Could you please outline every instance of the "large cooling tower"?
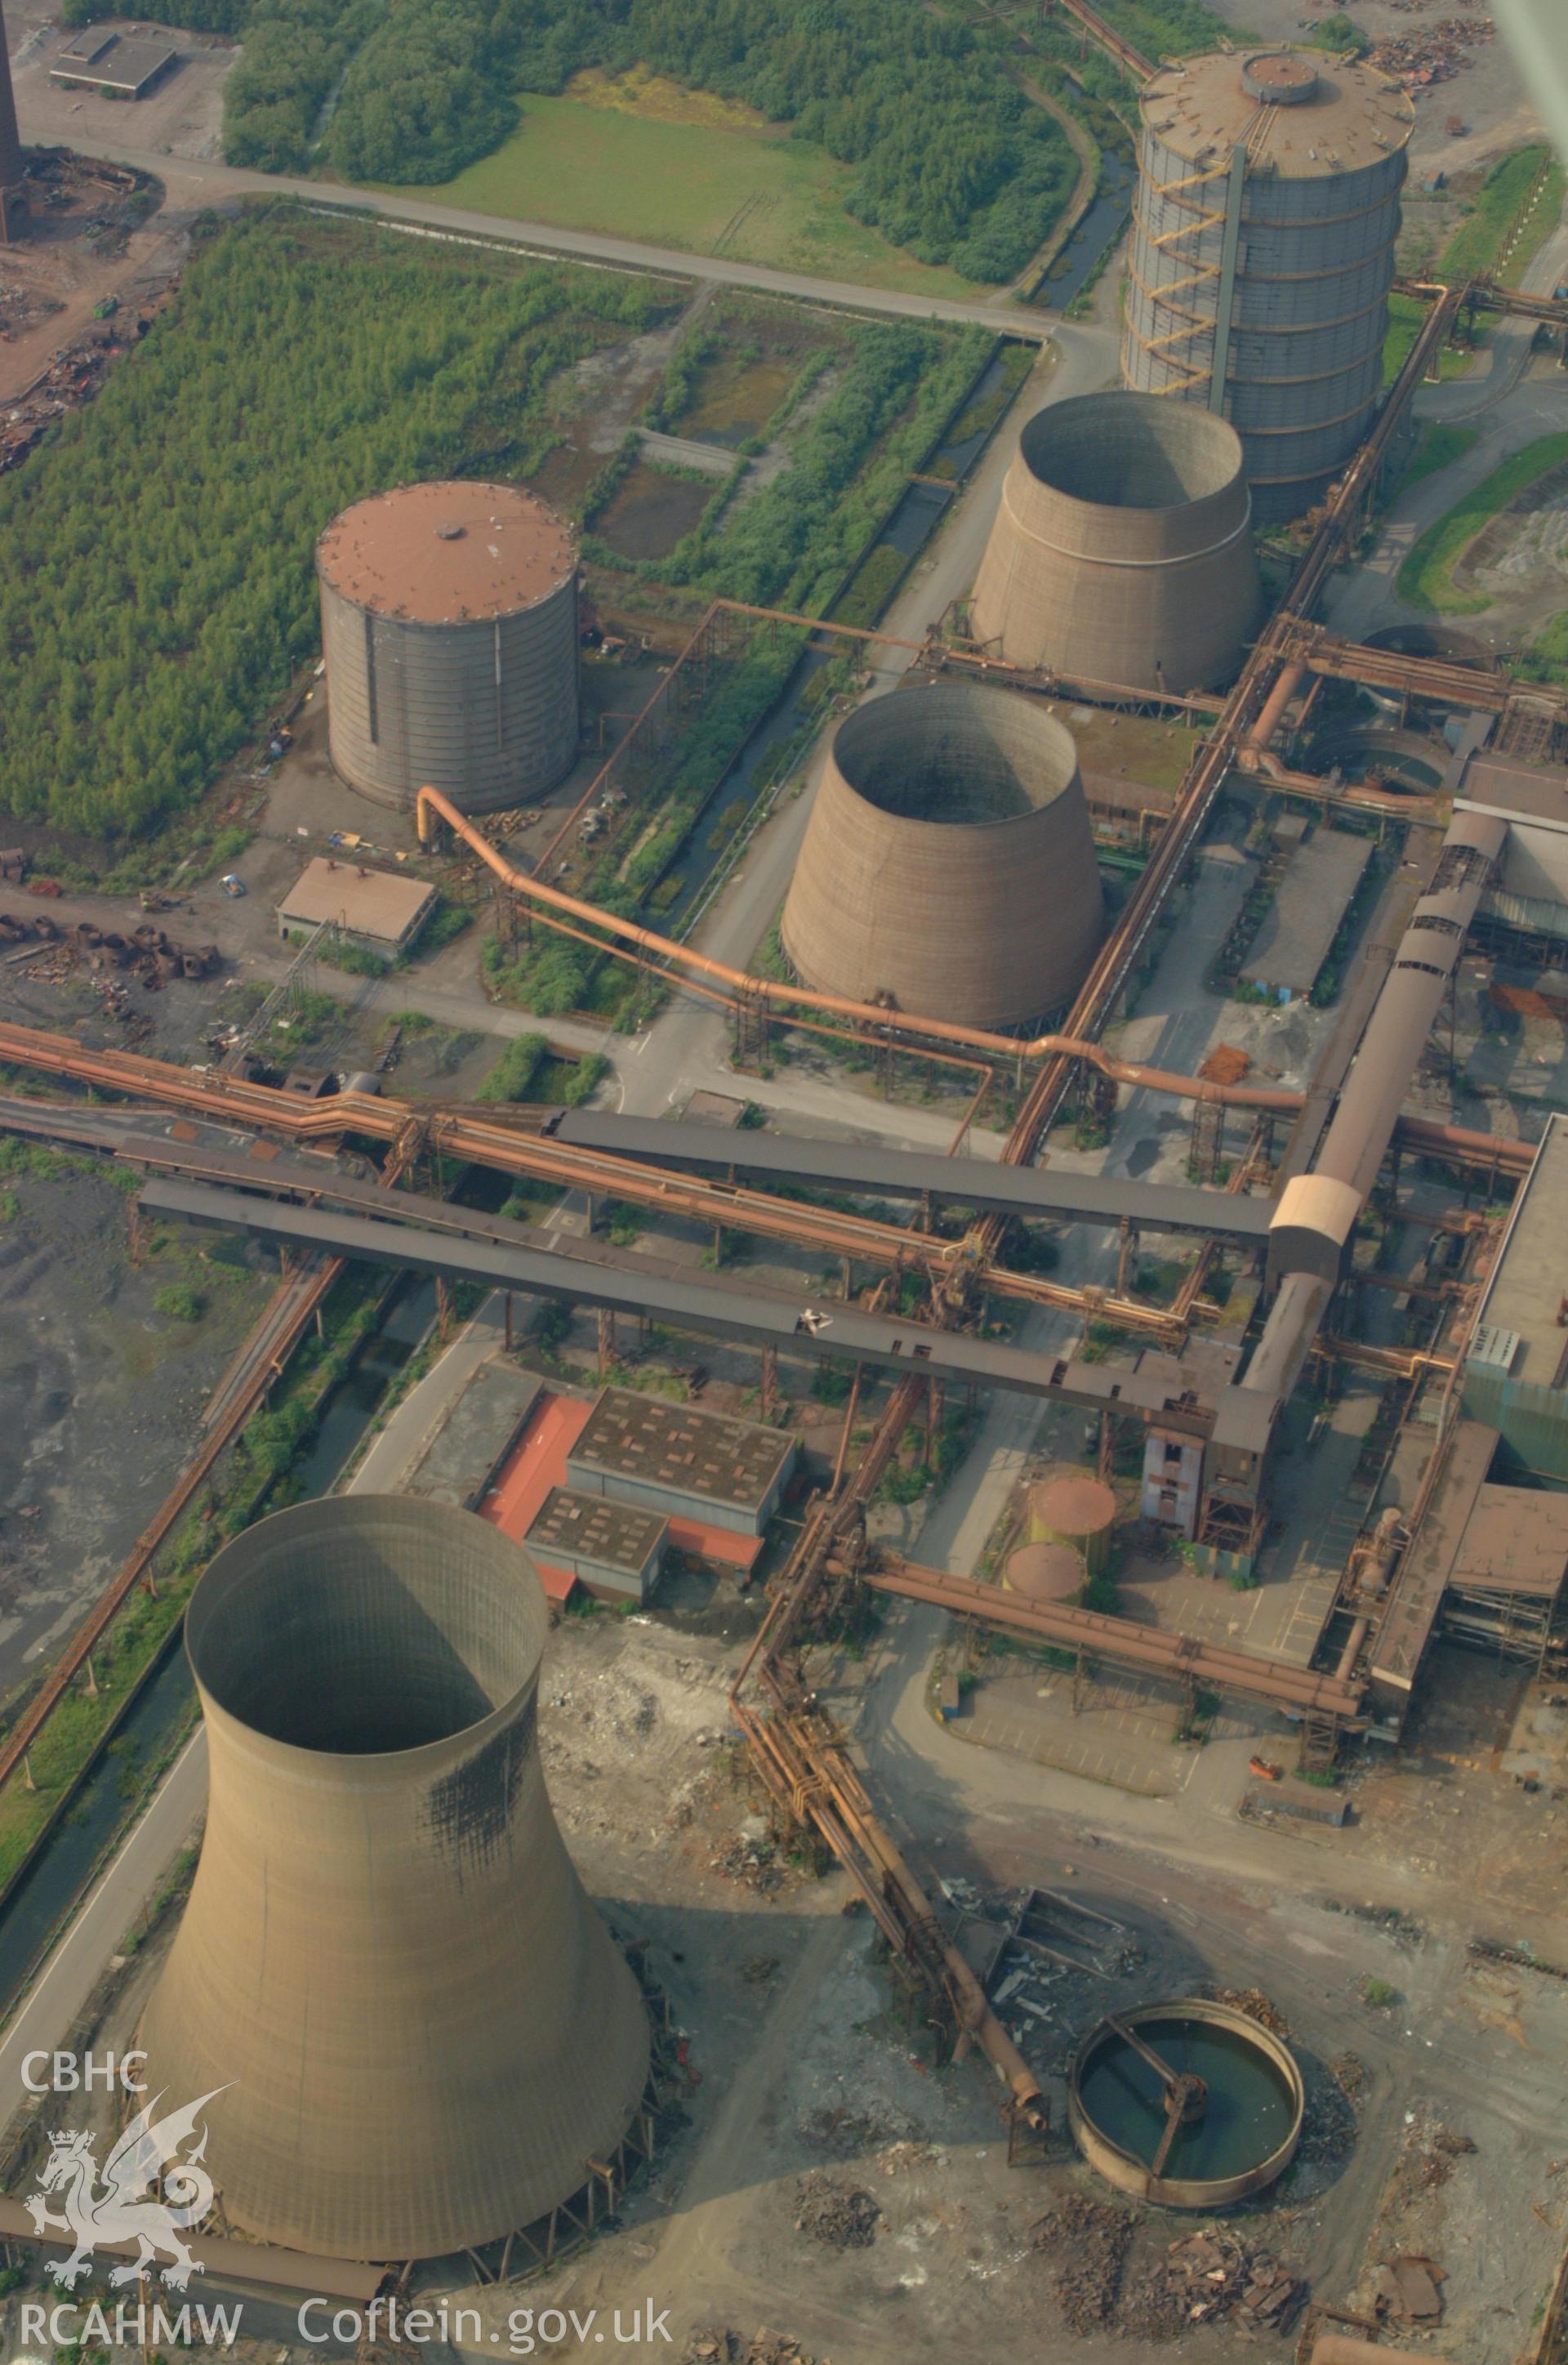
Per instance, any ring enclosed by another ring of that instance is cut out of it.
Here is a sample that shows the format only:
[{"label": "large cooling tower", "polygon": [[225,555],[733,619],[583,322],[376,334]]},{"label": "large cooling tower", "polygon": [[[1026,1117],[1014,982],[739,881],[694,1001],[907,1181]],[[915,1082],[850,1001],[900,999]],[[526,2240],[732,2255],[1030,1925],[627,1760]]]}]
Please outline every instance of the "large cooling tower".
[{"label": "large cooling tower", "polygon": [[422,784],[439,788],[464,812],[482,812],[544,796],[574,765],[578,741],[577,555],[570,529],[544,502],[516,488],[480,482],[437,482],[409,486],[360,502],[339,515],[319,537],[317,553],[332,764],[349,784],[382,804],[411,807]]},{"label": "large cooling tower", "polygon": [[23,181],[23,162],[11,79],[8,50],[3,11],[0,11],[0,245],[16,237],[28,215]]},{"label": "large cooling tower", "polygon": [[890,1001],[899,1008],[983,1026],[1012,1026],[1038,1017],[1070,999],[1085,974],[1103,931],[1103,896],[1073,738],[1036,701],[1020,693],[944,680],[881,697],[851,713],[834,732],[781,920],[782,946],[800,977],[812,988],[862,1002]]},{"label": "large cooling tower", "polygon": [[1241,56],[1215,53],[1161,69],[1140,92],[1141,135],[1121,370],[1128,387],[1211,408],[1229,418],[1242,438],[1257,519],[1268,522],[1297,516],[1316,499],[1367,432],[1377,403],[1413,106],[1406,92],[1370,66],[1285,49]]},{"label": "large cooling tower", "polygon": [[1111,392],[1048,405],[1026,424],[1010,468],[974,589],[970,613],[972,634],[1014,664],[1047,667],[1072,678],[1181,693],[1226,682],[1238,670],[1262,605],[1240,443],[1231,426],[1210,412],[1146,396]]},{"label": "large cooling tower", "polygon": [[249,2235],[317,2254],[375,2259],[439,2255],[506,2235],[570,2195],[613,2153],[644,2092],[649,2049],[645,2017],[633,1978],[577,1881],[546,1799],[536,1732],[537,1684],[548,1616],[540,1581],[523,1551],[468,1512],[412,1498],[360,1496],[316,1501],[271,1516],[220,1552],[193,1594],[186,1643],[202,1702],[210,1768],[206,1836],[190,1902],[143,2022],[151,2085],[180,2103],[224,2087],[207,2110],[208,2160],[227,2217]]}]

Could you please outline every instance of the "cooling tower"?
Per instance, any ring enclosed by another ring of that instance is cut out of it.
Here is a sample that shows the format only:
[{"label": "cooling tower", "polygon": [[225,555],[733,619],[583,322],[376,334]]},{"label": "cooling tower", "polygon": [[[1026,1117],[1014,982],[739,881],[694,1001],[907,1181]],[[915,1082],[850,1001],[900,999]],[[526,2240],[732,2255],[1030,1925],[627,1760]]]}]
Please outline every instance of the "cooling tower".
[{"label": "cooling tower", "polygon": [[196,1587],[187,1615],[187,1649],[202,1702],[209,1761],[208,1819],[193,1892],[141,2032],[152,2087],[180,2102],[224,2088],[207,2110],[207,2158],[227,2218],[249,2235],[315,2254],[375,2259],[431,2256],[481,2244],[531,2222],[586,2182],[590,2160],[610,2159],[643,2095],[650,2048],[634,1980],[582,1889],[554,1821],[540,1765],[535,1710],[547,1608],[538,1577],[523,1551],[469,1512],[411,1498],[355,1495],[279,1511],[221,1550]]},{"label": "cooling tower", "polygon": [[1009,470],[970,603],[971,632],[1014,664],[1046,667],[1072,678],[1181,693],[1226,682],[1237,672],[1260,615],[1261,600],[1240,442],[1223,418],[1147,396],[1114,392],[1066,400],[1045,409],[1026,424]]},{"label": "cooling tower", "polygon": [[10,71],[8,49],[3,13],[0,9],[0,244],[8,242],[18,233],[27,216],[27,207],[23,180],[23,163]]},{"label": "cooling tower", "polygon": [[1281,51],[1199,57],[1156,73],[1140,93],[1141,134],[1121,374],[1128,387],[1209,407],[1229,418],[1242,438],[1256,518],[1266,522],[1295,517],[1318,498],[1367,432],[1377,401],[1413,106],[1405,92],[1370,67],[1320,54]]},{"label": "cooling tower", "polygon": [[442,790],[462,811],[483,812],[544,796],[575,763],[578,736],[577,555],[570,530],[543,502],[517,488],[485,483],[431,481],[373,498],[344,510],[320,536],[317,548],[331,760],[344,780],[378,803],[408,808],[426,783]]},{"label": "cooling tower", "polygon": [[1025,695],[967,683],[939,682],[889,694],[857,709],[834,732],[780,924],[783,947],[801,979],[817,990],[978,1026],[1008,1026],[1034,1019],[1069,1000],[1084,977],[1103,931],[1102,891],[1073,739],[1039,702]]}]

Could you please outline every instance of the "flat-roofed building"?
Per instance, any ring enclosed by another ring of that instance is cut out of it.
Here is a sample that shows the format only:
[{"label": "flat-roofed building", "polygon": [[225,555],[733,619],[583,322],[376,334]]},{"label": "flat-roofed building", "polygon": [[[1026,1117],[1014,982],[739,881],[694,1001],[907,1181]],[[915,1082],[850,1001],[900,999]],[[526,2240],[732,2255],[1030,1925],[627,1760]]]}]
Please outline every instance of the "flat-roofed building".
[{"label": "flat-roofed building", "polygon": [[759,1537],[776,1510],[797,1457],[797,1441],[775,1429],[623,1389],[605,1389],[566,1461],[568,1485],[582,1493],[611,1496],[678,1518],[695,1520]]},{"label": "flat-roofed building", "polygon": [[526,1547],[535,1559],[567,1572],[597,1597],[644,1602],[658,1580],[668,1536],[668,1520],[657,1511],[557,1485],[552,1489],[526,1534]]},{"label": "flat-roofed building", "polygon": [[1518,1462],[1540,1477],[1568,1480],[1568,1260],[1563,1244],[1568,1227],[1568,1120],[1554,1115],[1550,1119],[1528,1176],[1518,1192],[1469,1341],[1463,1373],[1463,1409],[1473,1418],[1495,1426]]},{"label": "flat-roofed building", "polygon": [[421,880],[319,857],[311,859],[277,912],[280,936],[310,931],[331,920],[353,940],[390,958],[409,948],[429,918],[437,900],[437,891]]},{"label": "flat-roofed building", "polygon": [[68,86],[88,86],[134,99],[146,95],[177,61],[179,53],[168,44],[153,40],[130,39],[99,26],[87,28],[59,54],[50,68],[50,80]]}]

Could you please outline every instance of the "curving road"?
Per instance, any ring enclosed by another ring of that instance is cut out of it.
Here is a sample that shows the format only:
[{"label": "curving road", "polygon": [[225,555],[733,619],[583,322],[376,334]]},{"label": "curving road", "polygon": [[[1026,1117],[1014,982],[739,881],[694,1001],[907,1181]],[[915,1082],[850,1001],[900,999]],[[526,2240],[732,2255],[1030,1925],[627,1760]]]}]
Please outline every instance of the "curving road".
[{"label": "curving road", "polygon": [[[185,159],[74,135],[72,143],[81,154],[143,171],[163,184],[171,207],[196,211],[243,197],[270,198],[285,196],[327,209],[364,215],[432,235],[476,239],[540,255],[742,286],[794,298],[893,317],[974,325],[1042,343],[1050,338],[1058,317],[1042,310],[994,301],[965,301],[916,296],[786,272],[733,258],[711,256],[467,210],[414,196],[234,168],[220,162]],[[18,106],[23,140],[52,139],[59,135],[28,126],[25,102]]]}]

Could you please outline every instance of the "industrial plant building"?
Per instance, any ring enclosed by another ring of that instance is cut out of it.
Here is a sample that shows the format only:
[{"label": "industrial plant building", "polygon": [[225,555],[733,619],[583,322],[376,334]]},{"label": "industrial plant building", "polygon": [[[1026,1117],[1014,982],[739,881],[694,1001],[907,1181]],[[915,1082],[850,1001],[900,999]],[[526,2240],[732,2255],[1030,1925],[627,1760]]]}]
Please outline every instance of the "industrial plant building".
[{"label": "industrial plant building", "polygon": [[1065,726],[1024,694],[945,680],[872,700],[836,727],[781,918],[782,947],[801,980],[831,994],[992,1028],[1023,1025],[1061,1005],[1081,982],[1103,932],[1103,893],[1074,742]]},{"label": "industrial plant building", "polygon": [[554,1486],[527,1533],[527,1546],[535,1556],[565,1570],[594,1597],[643,1604],[657,1583],[669,1539],[669,1519],[665,1514],[603,1495]]},{"label": "industrial plant building", "polygon": [[423,881],[325,857],[313,857],[276,912],[280,936],[313,931],[326,923],[335,925],[348,940],[391,959],[409,949],[435,907],[438,891]]},{"label": "industrial plant building", "polygon": [[1255,515],[1261,523],[1295,518],[1314,504],[1366,436],[1381,391],[1387,311],[1414,106],[1404,91],[1372,67],[1319,52],[1215,53],[1164,67],[1144,85],[1122,368],[1128,387],[1205,409],[1228,420],[1241,439]]},{"label": "industrial plant building", "polygon": [[178,52],[169,45],[153,41],[129,39],[95,25],[84,30],[56,57],[50,69],[50,79],[65,86],[87,86],[121,98],[139,99],[148,95],[177,62]]},{"label": "industrial plant building", "polygon": [[191,1898],[141,2026],[152,2089],[210,2099],[207,2158],[227,2221],[256,2239],[335,2259],[408,2260],[475,2248],[546,2216],[616,2158],[647,2083],[650,2033],[637,1984],[583,1890],[558,1833],[543,1783],[535,1724],[548,1608],[527,1554],[486,1522],[436,1503],[368,1495],[334,1496],[275,1513],[221,1550],[201,1579],[186,1613],[186,1642],[203,1710],[210,1774],[205,1838]]},{"label": "industrial plant building", "polygon": [[797,1458],[797,1441],[775,1429],[627,1389],[605,1388],[566,1458],[568,1485],[584,1496],[607,1496],[675,1519],[708,1522],[745,1536],[761,1537],[778,1508]]},{"label": "industrial plant building", "polygon": [[1078,398],[1049,406],[1028,421],[1009,470],[970,603],[970,635],[1014,665],[1047,668],[1080,682],[1107,682],[1178,694],[1229,681],[1238,668],[1260,615],[1261,600],[1242,448],[1233,427],[1208,411],[1125,392]]},{"label": "industrial plant building", "polygon": [[1518,1465],[1542,1478],[1568,1483],[1568,1262],[1563,1256],[1568,1232],[1568,1120],[1555,1115],[1551,1117],[1527,1178],[1517,1194],[1471,1338],[1464,1367],[1462,1403],[1467,1415],[1497,1429]]},{"label": "industrial plant building", "polygon": [[359,502],[332,521],[316,545],[332,764],[346,782],[380,804],[409,809],[423,784],[438,788],[464,811],[485,812],[545,795],[574,765],[578,745],[577,560],[572,531],[546,504],[515,487],[459,481],[418,483]]}]

